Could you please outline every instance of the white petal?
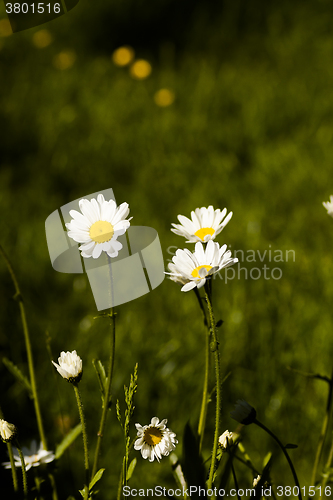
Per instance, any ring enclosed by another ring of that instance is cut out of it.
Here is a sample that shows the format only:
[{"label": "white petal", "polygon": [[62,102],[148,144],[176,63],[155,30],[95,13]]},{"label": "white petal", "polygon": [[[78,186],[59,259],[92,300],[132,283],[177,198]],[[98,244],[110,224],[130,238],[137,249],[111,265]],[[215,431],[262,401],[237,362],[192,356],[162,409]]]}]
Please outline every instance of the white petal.
[{"label": "white petal", "polygon": [[102,245],[100,244],[96,244],[96,245],[93,250],[92,255],[93,258],[95,259],[99,258],[101,254],[103,249],[102,250]]}]

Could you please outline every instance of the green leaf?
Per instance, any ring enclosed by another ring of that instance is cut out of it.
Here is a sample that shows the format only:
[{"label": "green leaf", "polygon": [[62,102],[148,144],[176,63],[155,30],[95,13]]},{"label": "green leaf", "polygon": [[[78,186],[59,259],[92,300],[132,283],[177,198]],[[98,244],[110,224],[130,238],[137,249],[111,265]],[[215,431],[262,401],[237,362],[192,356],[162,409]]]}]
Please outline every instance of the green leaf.
[{"label": "green leaf", "polygon": [[128,468],[126,476],[126,480],[129,480],[131,478],[135,468],[137,461],[137,460],[135,457],[131,462]]},{"label": "green leaf", "polygon": [[205,489],[205,470],[202,457],[199,452],[199,448],[197,436],[196,436],[188,423],[187,423],[184,430],[183,447],[183,451],[182,468],[185,479],[187,484],[193,486],[197,486]]},{"label": "green leaf", "polygon": [[100,360],[93,359],[92,363],[95,369],[98,379],[102,398],[103,404],[104,402],[105,392],[106,382],[107,384],[107,379],[104,366],[103,365]]},{"label": "green leaf", "polygon": [[290,444],[285,445],[284,448],[287,449],[294,449],[298,448],[298,445],[292,444],[288,443]]},{"label": "green leaf", "polygon": [[88,500],[89,495],[89,491],[86,485],[83,490],[79,490],[79,491],[81,495],[84,499],[84,500]]},{"label": "green leaf", "polygon": [[272,457],[272,453],[270,452],[268,452],[266,456],[264,458],[263,463],[263,467],[264,467],[268,464]]},{"label": "green leaf", "polygon": [[105,470],[105,468],[101,468],[95,475],[94,477],[90,482],[89,486],[89,490],[92,490],[93,486],[100,480]]},{"label": "green leaf", "polygon": [[55,458],[58,460],[65,451],[75,440],[78,437],[82,430],[81,424],[79,424],[69,432],[62,441],[56,448],[55,453]]},{"label": "green leaf", "polygon": [[181,466],[181,465],[176,454],[175,453],[171,453],[169,458],[172,468],[174,477],[177,484],[180,488],[182,488],[186,489],[187,485],[184,476]]},{"label": "green leaf", "polygon": [[24,385],[24,386],[27,390],[31,399],[33,399],[33,394],[31,386],[29,380],[23,374],[19,368],[12,362],[8,359],[9,358],[3,357],[3,362],[6,367],[16,378],[20,383]]},{"label": "green leaf", "polygon": [[272,457],[270,457],[263,470],[261,477],[256,486],[255,489],[254,497],[260,499],[262,498],[262,489],[265,485],[267,481],[268,485],[270,481],[270,471],[272,464]]}]

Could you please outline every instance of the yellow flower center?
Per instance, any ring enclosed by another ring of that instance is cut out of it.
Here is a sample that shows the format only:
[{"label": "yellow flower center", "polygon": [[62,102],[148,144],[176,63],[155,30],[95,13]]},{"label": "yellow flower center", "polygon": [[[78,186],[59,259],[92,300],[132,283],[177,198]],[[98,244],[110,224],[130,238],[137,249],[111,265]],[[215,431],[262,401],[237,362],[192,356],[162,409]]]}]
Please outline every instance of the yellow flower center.
[{"label": "yellow flower center", "polygon": [[[191,273],[194,278],[204,278],[212,268],[212,266],[208,265],[203,265],[196,267]],[[208,272],[202,271],[201,271],[201,269],[204,269]]]},{"label": "yellow flower center", "polygon": [[162,439],[162,433],[158,428],[154,427],[150,427],[144,431],[144,439],[147,444],[151,446],[154,446],[158,444]]},{"label": "yellow flower center", "polygon": [[106,221],[97,221],[90,227],[89,234],[91,239],[97,243],[103,243],[111,240],[113,236],[114,233],[114,229],[111,223]]},{"label": "yellow flower center", "polygon": [[216,231],[212,228],[202,228],[200,229],[193,234],[198,237],[203,241],[204,241],[205,236],[209,234],[210,235],[212,236],[215,232]]}]

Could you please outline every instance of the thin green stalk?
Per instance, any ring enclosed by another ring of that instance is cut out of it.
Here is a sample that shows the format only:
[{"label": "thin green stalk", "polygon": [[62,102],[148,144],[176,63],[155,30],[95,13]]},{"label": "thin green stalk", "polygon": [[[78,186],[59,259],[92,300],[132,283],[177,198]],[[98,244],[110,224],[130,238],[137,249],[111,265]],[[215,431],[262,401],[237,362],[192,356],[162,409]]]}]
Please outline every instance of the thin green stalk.
[{"label": "thin green stalk", "polygon": [[203,314],[203,319],[205,327],[207,327],[206,337],[205,354],[205,370],[202,400],[198,426],[199,452],[201,451],[203,440],[206,421],[208,403],[209,399],[208,388],[209,381],[210,361],[210,331],[208,325],[206,314],[206,311],[203,305],[201,297],[197,287],[195,287],[194,290],[196,296],[201,310]]},{"label": "thin green stalk", "polygon": [[201,452],[204,435],[207,414],[207,410],[209,398],[208,391],[209,376],[210,366],[210,333],[208,328],[206,335],[205,356],[205,367],[204,384],[203,391],[201,408],[198,427],[199,449],[199,453]]},{"label": "thin green stalk", "polygon": [[217,455],[218,445],[218,441],[220,433],[220,420],[222,400],[222,387],[221,372],[220,363],[219,346],[217,337],[217,333],[213,311],[211,302],[208,294],[208,290],[205,286],[205,297],[207,302],[210,320],[210,327],[212,335],[212,340],[211,349],[214,353],[215,363],[216,385],[216,406],[215,429],[213,446],[211,464],[209,473],[208,484],[208,489],[212,488],[214,474],[215,470]]},{"label": "thin green stalk", "polygon": [[235,471],[233,463],[233,456],[230,455],[231,462],[231,467],[234,480],[235,487],[237,494],[237,496],[238,500],[241,500],[238,491],[239,493],[239,488]]},{"label": "thin green stalk", "polygon": [[85,420],[84,415],[82,401],[80,393],[77,385],[73,383],[75,394],[77,401],[80,418],[82,429],[82,433],[84,449],[84,455],[85,473],[86,483],[87,489],[89,486],[89,464],[88,443]]},{"label": "thin green stalk", "polygon": [[12,476],[13,482],[14,491],[17,492],[18,490],[18,482],[16,469],[13,454],[12,447],[11,443],[7,443],[8,454],[10,459]]},{"label": "thin green stalk", "polygon": [[314,465],[313,468],[311,481],[310,485],[315,485],[317,471],[319,463],[322,453],[324,444],[327,434],[329,422],[331,416],[332,406],[333,380],[333,372],[329,384],[329,390],[327,403],[325,416],[323,421],[322,428],[315,457]]},{"label": "thin green stalk", "polygon": [[329,453],[326,464],[324,469],[322,483],[322,488],[325,489],[327,483],[330,476],[329,471],[329,470],[331,467],[332,462],[333,458],[333,439],[332,441]]},{"label": "thin green stalk", "polygon": [[23,485],[24,497],[27,498],[28,493],[27,478],[26,473],[25,462],[23,454],[20,446],[17,440],[16,439],[16,444],[15,442],[18,451],[21,462]]},{"label": "thin green stalk", "polygon": [[107,414],[109,406],[109,402],[111,390],[111,386],[113,373],[115,352],[115,320],[116,314],[112,307],[108,316],[112,319],[112,330],[110,352],[108,371],[107,378],[107,382],[105,390],[103,407],[101,419],[98,434],[94,460],[93,468],[91,477],[93,478],[97,471],[98,461],[100,450],[102,440],[105,427]]},{"label": "thin green stalk", "polygon": [[295,484],[298,488],[298,496],[299,500],[302,500],[301,488],[298,479],[295,469],[286,449],[276,435],[271,431],[263,424],[256,419],[252,422],[254,423],[267,432],[277,443],[281,449],[285,456],[287,460],[293,476]]},{"label": "thin green stalk", "polygon": [[0,251],[5,261],[13,282],[15,289],[15,299],[18,301],[20,310],[24,336],[27,354],[31,387],[33,395],[33,398],[36,416],[39,433],[44,449],[47,450],[47,443],[44,431],[40,409],[37,390],[34,368],[33,358],[28,327],[26,317],[25,310],[21,293],[16,277],[10,262],[8,258],[1,245],[0,246]]}]

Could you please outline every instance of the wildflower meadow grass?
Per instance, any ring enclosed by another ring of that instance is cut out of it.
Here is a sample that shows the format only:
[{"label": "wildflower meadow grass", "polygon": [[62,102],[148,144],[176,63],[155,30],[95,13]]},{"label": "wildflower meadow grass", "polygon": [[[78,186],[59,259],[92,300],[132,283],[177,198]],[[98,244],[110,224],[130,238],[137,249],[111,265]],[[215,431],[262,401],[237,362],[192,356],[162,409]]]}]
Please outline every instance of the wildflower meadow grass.
[{"label": "wildflower meadow grass", "polygon": [[[332,206],[333,98],[331,11],[329,1],[281,2],[278,6],[260,2],[196,2],[178,16],[172,14],[172,2],[162,1],[158,8],[148,1],[136,7],[130,0],[110,6],[97,0],[95,9],[81,1],[69,14],[45,25],[10,35],[2,3],[0,7],[0,164],[1,251],[0,260],[0,410],[0,497],[69,500],[84,498],[114,499],[139,496],[186,498],[184,491],[192,485],[191,499],[221,490],[255,491],[258,498],[318,498],[331,496],[332,481],[333,231]],[[163,282],[148,293],[104,311],[98,311],[86,274],[58,273],[52,266],[44,233],[48,216],[70,202],[112,187],[116,202],[97,195],[94,202],[81,201],[66,228],[81,262],[118,259],[131,227],[152,227],[159,235],[166,275]],[[161,19],[170,21],[162,30]]]}]

